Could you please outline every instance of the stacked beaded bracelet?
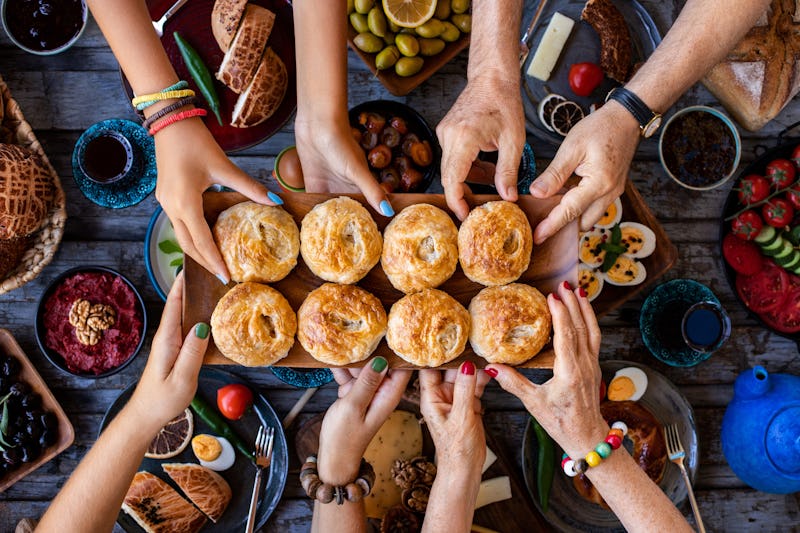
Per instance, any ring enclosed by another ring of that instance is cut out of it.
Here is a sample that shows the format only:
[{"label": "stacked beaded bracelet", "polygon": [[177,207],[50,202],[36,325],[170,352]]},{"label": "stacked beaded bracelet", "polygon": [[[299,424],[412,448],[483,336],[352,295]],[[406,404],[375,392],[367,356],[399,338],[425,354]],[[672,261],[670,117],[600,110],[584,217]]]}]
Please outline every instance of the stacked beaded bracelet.
[{"label": "stacked beaded bracelet", "polygon": [[132,104],[139,112],[154,104],[160,101],[175,98],[181,98],[195,95],[194,91],[188,89],[188,82],[182,80],[156,93],[152,93],[134,97],[131,101]]},{"label": "stacked beaded bracelet", "polygon": [[612,451],[618,449],[621,445],[628,430],[627,426],[624,422],[618,421],[613,423],[604,441],[600,443],[582,459],[574,460],[570,458],[567,454],[563,454],[561,464],[562,468],[567,475],[571,477],[585,473],[591,467],[595,467],[611,455]]},{"label": "stacked beaded bracelet", "polygon": [[375,473],[370,463],[362,458],[359,470],[358,476],[354,481],[343,486],[333,486],[320,480],[317,469],[317,455],[310,455],[302,467],[300,473],[300,482],[308,497],[315,499],[326,505],[335,499],[337,505],[342,505],[345,500],[356,503],[369,494],[375,482]]},{"label": "stacked beaded bracelet", "polygon": [[200,108],[194,108],[194,109],[183,111],[169,116],[153,124],[148,131],[149,135],[153,136],[161,130],[170,125],[185,119],[195,117],[203,117],[207,115],[207,110]]},{"label": "stacked beaded bracelet", "polygon": [[145,129],[149,130],[154,123],[179,109],[188,105],[196,105],[197,101],[196,97],[185,97],[172,104],[169,105],[161,109],[145,120],[142,125]]}]

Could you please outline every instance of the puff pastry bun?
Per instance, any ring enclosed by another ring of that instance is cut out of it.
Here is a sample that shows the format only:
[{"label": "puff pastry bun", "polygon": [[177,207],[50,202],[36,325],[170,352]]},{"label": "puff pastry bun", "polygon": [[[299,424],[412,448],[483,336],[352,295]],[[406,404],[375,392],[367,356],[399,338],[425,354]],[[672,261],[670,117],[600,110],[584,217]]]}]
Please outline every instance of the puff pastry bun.
[{"label": "puff pastry bun", "polygon": [[296,265],[300,244],[300,233],[292,216],[280,207],[261,205],[250,201],[235,204],[220,214],[213,228],[213,234],[233,281],[267,283],[276,282],[286,277]]},{"label": "puff pastry bun", "polygon": [[437,289],[426,289],[422,291],[407,295],[395,303],[390,310],[388,322],[387,341],[388,345],[399,357],[412,364],[423,367],[437,367],[458,357],[464,350],[470,329],[470,319],[468,311],[453,298],[444,292]]},{"label": "puff pastry bun", "polygon": [[262,366],[271,365],[286,356],[294,343],[294,337],[297,327],[296,315],[282,294],[268,286],[256,283],[247,282],[236,285],[219,300],[212,314],[211,321],[212,334],[216,345],[223,355],[244,366]]},{"label": "puff pastry bun", "polygon": [[344,365],[361,361],[370,356],[386,333],[387,325],[387,315],[379,299],[365,290],[353,285],[326,283],[309,294],[298,311],[298,340],[310,355],[321,362],[332,365]]},{"label": "puff pastry bun", "polygon": [[412,293],[428,288],[435,288],[451,277],[455,270],[458,262],[458,231],[453,221],[443,210],[428,204],[415,204],[405,208],[394,218],[385,229],[381,261],[382,267],[392,285],[397,289],[405,293]]},{"label": "puff pastry bun", "polygon": [[348,284],[355,283],[364,277],[379,261],[382,247],[382,238],[376,224],[364,206],[349,197],[338,197],[317,205],[302,220],[300,237],[301,241],[300,250],[304,261],[315,275],[327,281]]},{"label": "puff pastry bun", "polygon": [[503,285],[517,280],[528,268],[533,245],[532,232],[527,216],[516,204],[505,201],[493,201],[479,206],[472,210],[460,227],[458,235],[459,260],[466,276],[472,281],[489,286]]},{"label": "puff pastry bun", "polygon": [[514,365],[523,363],[538,354],[550,338],[551,326],[551,318],[546,299],[537,289],[525,284],[515,283],[502,286],[485,288],[472,299],[469,306],[471,325],[469,340],[474,352],[489,362]]}]

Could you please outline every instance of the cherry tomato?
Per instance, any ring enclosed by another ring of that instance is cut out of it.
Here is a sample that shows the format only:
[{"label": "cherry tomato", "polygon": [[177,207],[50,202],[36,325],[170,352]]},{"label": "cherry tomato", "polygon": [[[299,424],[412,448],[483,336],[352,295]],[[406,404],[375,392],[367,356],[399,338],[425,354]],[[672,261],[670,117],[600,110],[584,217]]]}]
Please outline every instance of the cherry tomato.
[{"label": "cherry tomato", "polygon": [[793,149],[792,153],[791,158],[794,163],[796,168],[800,170],[800,144]]},{"label": "cherry tomato", "polygon": [[739,186],[738,195],[739,201],[745,205],[750,205],[762,201],[769,195],[770,189],[769,181],[760,175],[752,174],[741,179]]},{"label": "cherry tomato", "polygon": [[800,189],[797,185],[791,189],[787,191],[785,195],[786,199],[790,202],[796,211],[800,209]]},{"label": "cherry tomato", "polygon": [[604,78],[604,73],[601,67],[593,63],[587,62],[573,64],[570,68],[569,75],[569,84],[572,91],[578,96],[587,97],[601,84]]},{"label": "cherry tomato", "polygon": [[243,384],[234,383],[225,386],[217,390],[217,405],[219,410],[222,415],[231,420],[239,420],[252,405],[254,399],[252,391]]},{"label": "cherry tomato", "polygon": [[735,235],[740,238],[746,240],[752,240],[759,234],[763,226],[763,222],[760,216],[753,210],[743,212],[735,218],[732,223],[732,229]]},{"label": "cherry tomato", "polygon": [[766,177],[771,181],[772,185],[776,190],[786,188],[795,181],[795,176],[796,172],[794,164],[790,161],[786,159],[775,159],[767,165],[765,173]]},{"label": "cherry tomato", "polygon": [[790,204],[786,200],[779,198],[773,198],[765,204],[762,209],[762,214],[765,222],[771,226],[778,228],[782,228],[790,224],[794,216],[794,210]]}]

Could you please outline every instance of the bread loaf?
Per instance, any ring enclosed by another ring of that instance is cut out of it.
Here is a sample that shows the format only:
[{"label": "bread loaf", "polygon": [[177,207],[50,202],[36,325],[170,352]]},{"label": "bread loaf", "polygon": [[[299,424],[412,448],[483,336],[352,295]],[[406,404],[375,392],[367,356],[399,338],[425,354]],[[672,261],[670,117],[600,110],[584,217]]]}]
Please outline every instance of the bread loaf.
[{"label": "bread loaf", "polygon": [[250,127],[261,123],[268,119],[279,107],[285,95],[288,83],[288,76],[286,66],[280,58],[269,46],[265,52],[260,64],[252,81],[240,95],[235,105],[232,115],[231,125],[237,127]]},{"label": "bread loaf", "polygon": [[212,33],[220,48],[224,53],[228,50],[243,17],[247,4],[247,0],[217,0],[214,5],[211,17],[211,23]]},{"label": "bread loaf", "polygon": [[223,58],[216,76],[222,82],[237,94],[242,93],[252,80],[260,63],[276,17],[270,10],[248,3],[240,26]]},{"label": "bread loaf", "polygon": [[800,0],[774,0],[756,24],[722,62],[709,71],[703,82],[741,126],[750,131],[757,131],[776,116],[800,89],[800,22],[796,22],[800,16]]},{"label": "bread loaf", "polygon": [[55,191],[53,179],[45,163],[37,153],[17,145],[0,144],[0,240],[26,236],[38,230],[48,215],[53,203]]}]

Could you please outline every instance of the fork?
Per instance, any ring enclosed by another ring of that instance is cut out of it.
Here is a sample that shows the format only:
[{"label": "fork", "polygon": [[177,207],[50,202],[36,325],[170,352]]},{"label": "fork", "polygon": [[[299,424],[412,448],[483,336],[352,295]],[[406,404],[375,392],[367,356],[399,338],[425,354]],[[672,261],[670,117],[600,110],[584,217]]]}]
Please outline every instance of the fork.
[{"label": "fork", "polygon": [[158,36],[161,37],[163,33],[164,26],[169,18],[173,16],[188,0],[177,0],[163,15],[158,21],[153,21],[152,23],[155,30]]},{"label": "fork", "polygon": [[274,428],[270,427],[266,428],[262,425],[259,428],[255,441],[255,459],[256,473],[246,528],[246,533],[252,533],[254,529],[257,506],[260,494],[263,470],[270,466],[272,457],[274,438]]},{"label": "fork", "polygon": [[680,468],[684,481],[687,487],[688,494],[696,522],[700,533],[705,533],[705,528],[702,520],[700,514],[687,471],[684,465],[685,453],[679,437],[677,425],[672,423],[664,428],[665,437],[669,459]]}]

